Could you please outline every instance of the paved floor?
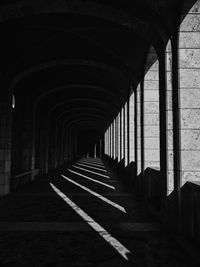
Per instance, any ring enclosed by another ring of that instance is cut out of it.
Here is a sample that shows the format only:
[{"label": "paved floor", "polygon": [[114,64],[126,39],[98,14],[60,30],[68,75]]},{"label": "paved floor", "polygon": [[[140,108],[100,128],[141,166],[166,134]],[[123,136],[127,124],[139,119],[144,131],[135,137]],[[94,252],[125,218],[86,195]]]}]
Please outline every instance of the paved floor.
[{"label": "paved floor", "polygon": [[43,177],[7,196],[0,199],[0,266],[20,266],[37,267],[44,266],[73,267],[77,266],[118,267],[128,266],[153,267],[188,267],[193,266],[192,262],[165,233],[162,228],[142,204],[137,202],[132,195],[126,191],[124,187],[108,165],[99,159],[88,158],[61,172]]}]

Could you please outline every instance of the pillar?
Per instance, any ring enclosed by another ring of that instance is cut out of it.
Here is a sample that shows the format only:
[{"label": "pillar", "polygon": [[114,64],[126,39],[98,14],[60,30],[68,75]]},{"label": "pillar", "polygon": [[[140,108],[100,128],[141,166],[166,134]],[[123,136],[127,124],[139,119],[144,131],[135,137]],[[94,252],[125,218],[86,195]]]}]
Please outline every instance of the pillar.
[{"label": "pillar", "polygon": [[121,160],[121,126],[120,111],[118,114],[118,162],[122,161]]},{"label": "pillar", "polygon": [[128,148],[129,150],[128,145],[128,129],[127,116],[128,118],[127,109],[127,101],[124,107],[124,160],[125,168],[128,164]]},{"label": "pillar", "polygon": [[10,108],[7,103],[0,103],[0,196],[8,194],[10,190],[10,186],[11,166],[11,112]]},{"label": "pillar", "polygon": [[173,139],[173,125],[172,100],[172,55],[171,44],[171,40],[170,40],[167,45],[165,54],[166,56],[166,96],[167,100],[166,111],[167,121],[166,125],[167,143],[167,195],[170,195],[171,193],[174,189],[174,166],[173,162],[174,160]]},{"label": "pillar", "polygon": [[179,75],[180,79],[179,92],[180,105],[179,109],[180,115],[180,135],[181,139],[180,148],[181,163],[180,170],[180,178],[181,176],[180,186],[183,186],[186,181],[200,181],[200,22],[200,1],[197,1],[188,14],[184,14],[184,19],[180,27],[179,38]]},{"label": "pillar", "polygon": [[118,150],[118,115],[115,119],[115,157],[118,163],[118,155],[119,157]]},{"label": "pillar", "polygon": [[140,85],[138,85],[136,93],[137,95],[137,175],[139,175],[141,173],[142,169],[142,159],[141,154],[142,156],[141,143],[142,139],[141,128],[142,126],[141,121],[142,117],[141,110],[141,89]]},{"label": "pillar", "polygon": [[32,144],[33,132],[32,121],[29,120],[31,119],[25,119],[24,122],[23,127],[23,131],[22,154],[22,170],[25,171],[29,171],[31,168],[32,149]]},{"label": "pillar", "polygon": [[131,97],[130,95],[129,108],[129,117],[130,115],[129,124],[129,144],[130,154],[130,158],[129,163],[135,161],[135,100],[134,93],[132,93]]},{"label": "pillar", "polygon": [[150,68],[146,74],[144,80],[144,170],[148,167],[158,170],[160,170],[160,161],[159,126],[159,68],[158,63],[159,65],[158,59]]}]

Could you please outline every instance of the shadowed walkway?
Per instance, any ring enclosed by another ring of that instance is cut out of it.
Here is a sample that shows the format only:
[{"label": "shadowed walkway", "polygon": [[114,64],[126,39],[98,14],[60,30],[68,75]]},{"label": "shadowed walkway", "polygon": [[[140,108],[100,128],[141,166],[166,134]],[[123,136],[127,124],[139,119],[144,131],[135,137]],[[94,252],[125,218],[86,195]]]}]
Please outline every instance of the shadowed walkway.
[{"label": "shadowed walkway", "polygon": [[50,173],[45,177],[40,177],[34,182],[5,197],[0,200],[0,228],[1,232],[0,247],[0,266],[7,266],[104,266],[115,267],[132,266],[145,266],[186,267],[192,266],[191,259],[187,258],[174,242],[168,238],[161,227],[143,206],[134,199],[133,195],[126,190],[107,163],[103,163],[100,159],[88,158],[56,173]]}]

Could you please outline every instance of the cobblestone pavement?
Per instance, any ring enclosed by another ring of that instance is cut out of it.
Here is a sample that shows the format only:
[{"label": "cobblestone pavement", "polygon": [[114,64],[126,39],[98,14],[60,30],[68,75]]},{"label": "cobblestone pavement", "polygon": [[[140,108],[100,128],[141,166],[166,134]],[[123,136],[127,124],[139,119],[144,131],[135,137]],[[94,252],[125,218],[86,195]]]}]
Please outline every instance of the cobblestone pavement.
[{"label": "cobblestone pavement", "polygon": [[[35,182],[28,184],[9,195],[0,199],[0,232],[1,236],[0,241],[0,266],[17,266],[38,267],[43,266],[74,267],[78,266],[117,267],[129,266],[144,267],[190,267],[195,266],[192,262],[190,258],[185,255],[183,251],[178,248],[176,243],[171,240],[143,205],[135,200],[133,195],[126,191],[120,181],[114,174],[107,164],[104,171],[94,169],[82,166],[83,170],[70,166],[70,170],[78,172],[76,174],[66,169],[61,172],[38,178]],[[77,207],[83,211],[129,251],[127,260],[108,242],[101,236],[102,232],[95,231],[77,212]],[[113,206],[82,188],[63,178],[61,174],[124,208],[126,213]],[[61,192],[77,206],[75,210],[60,197],[52,188],[50,183],[54,185]],[[114,187],[114,189],[104,186],[86,178],[87,177],[100,181]],[[109,178],[101,176],[101,174],[110,176]],[[97,159],[93,164],[99,163]]]}]

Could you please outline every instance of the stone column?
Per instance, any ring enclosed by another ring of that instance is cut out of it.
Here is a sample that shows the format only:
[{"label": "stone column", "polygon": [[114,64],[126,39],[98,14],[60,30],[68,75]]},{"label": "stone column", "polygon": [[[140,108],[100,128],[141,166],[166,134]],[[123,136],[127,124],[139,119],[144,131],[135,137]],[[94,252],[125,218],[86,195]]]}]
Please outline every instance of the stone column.
[{"label": "stone column", "polygon": [[140,84],[137,89],[137,93],[136,91],[137,97],[137,174],[138,176],[141,172],[141,91]]},{"label": "stone column", "polygon": [[123,163],[124,159],[124,108],[122,108],[121,113],[121,160]]},{"label": "stone column", "polygon": [[167,195],[169,195],[174,189],[174,170],[173,159],[174,155],[173,146],[173,125],[172,100],[172,58],[171,41],[169,41],[166,50],[165,55],[166,53],[166,89],[167,105],[166,109],[167,121],[166,129],[167,133]]},{"label": "stone column", "polygon": [[107,156],[108,154],[108,132],[107,130],[104,136],[104,140],[105,139],[104,143],[105,149],[104,147],[105,153]]},{"label": "stone column", "polygon": [[158,60],[149,69],[145,76],[144,83],[144,170],[148,167],[158,170],[160,170],[160,155],[159,132],[159,75]]},{"label": "stone column", "polygon": [[119,157],[118,150],[118,115],[115,119],[115,154],[116,152],[115,156],[118,162],[118,155]]},{"label": "stone column", "polygon": [[108,127],[108,156],[110,156],[110,127]]},{"label": "stone column", "polygon": [[32,141],[31,145],[32,149],[31,160],[31,180],[34,180],[35,175],[35,171],[36,153],[35,148],[36,150],[36,116],[35,109],[34,107],[33,114],[33,122],[32,137]]},{"label": "stone column", "polygon": [[135,162],[135,137],[134,139],[135,135],[135,126],[134,122],[135,116],[135,106],[134,101],[135,103],[134,93],[132,93],[131,97],[130,95],[129,108],[129,117],[130,115],[129,124],[129,129],[130,133],[129,135],[130,141],[129,140],[130,157],[130,162]]},{"label": "stone column", "polygon": [[25,171],[29,171],[31,168],[32,150],[32,143],[33,133],[32,120],[31,122],[28,118],[27,121],[25,118],[23,126],[23,136],[22,159],[22,170]]},{"label": "stone column", "polygon": [[10,186],[11,168],[11,111],[7,103],[0,103],[0,196],[8,194],[10,190]]},{"label": "stone column", "polygon": [[127,134],[128,129],[127,120],[127,102],[124,107],[124,128],[125,126],[124,135],[124,144],[125,156],[124,158],[125,162],[124,160],[125,168],[128,164],[128,156],[127,158],[128,152],[128,140],[127,136],[128,138],[128,132]]},{"label": "stone column", "polygon": [[121,130],[120,132],[121,127],[120,124],[121,126],[120,113],[118,113],[118,162],[122,161],[121,160]]},{"label": "stone column", "polygon": [[112,156],[112,138],[111,140],[112,134],[111,129],[111,125],[110,123],[109,130],[109,146],[110,150],[109,148],[109,155],[111,159]]},{"label": "stone column", "polygon": [[113,151],[112,156],[115,161],[115,120],[114,118],[112,125],[112,141]]},{"label": "stone column", "polygon": [[111,124],[109,127],[109,155],[111,158],[111,152],[112,154],[111,149],[111,143],[112,145],[111,138]]},{"label": "stone column", "polygon": [[197,2],[185,17],[180,27],[179,40],[179,67],[180,85],[179,89],[180,103],[180,128],[181,143],[180,147],[181,163],[180,169],[181,175],[181,186],[188,181],[200,181],[200,1]]}]

